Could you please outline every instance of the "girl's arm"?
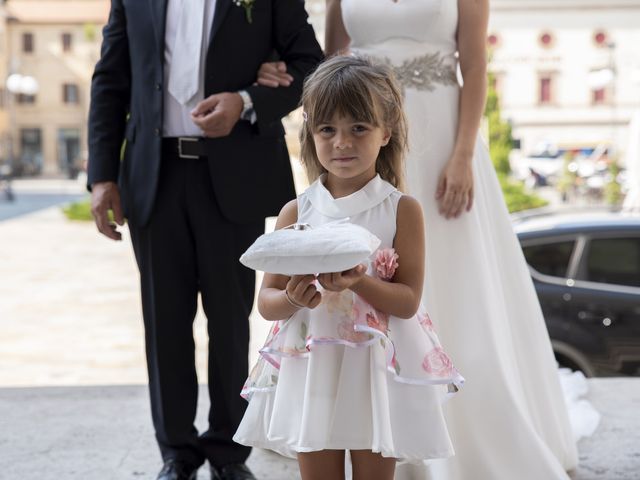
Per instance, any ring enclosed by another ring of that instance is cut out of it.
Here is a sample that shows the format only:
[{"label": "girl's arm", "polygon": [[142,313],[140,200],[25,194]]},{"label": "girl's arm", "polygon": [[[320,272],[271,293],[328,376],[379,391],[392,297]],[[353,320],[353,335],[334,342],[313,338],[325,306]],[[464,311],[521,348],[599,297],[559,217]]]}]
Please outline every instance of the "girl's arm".
[{"label": "girl's arm", "polygon": [[350,43],[350,39],[343,22],[341,10],[341,4],[340,0],[326,0],[325,31],[325,56],[328,57],[348,49]]},{"label": "girl's arm", "polygon": [[396,232],[394,243],[394,248],[398,256],[398,267],[391,282],[385,281],[366,275],[359,281],[349,288],[362,297],[376,309],[401,318],[411,318],[417,311],[421,300],[424,277],[425,247],[424,221],[421,207],[417,200],[405,195],[400,200],[398,206]]},{"label": "girl's arm", "polygon": [[[265,320],[280,320],[288,318],[301,308],[314,308],[321,302],[321,296],[313,283],[315,279],[315,275],[296,275],[289,277],[284,275],[265,273],[258,297],[258,310]],[[292,200],[283,207],[276,222],[276,230],[289,226],[297,221],[297,200]],[[287,299],[287,290],[289,294]]]},{"label": "girl's arm", "polygon": [[480,122],[484,109],[486,93],[486,72],[487,68],[486,51],[486,38],[489,13],[489,0],[458,0],[458,18],[457,41],[460,67],[463,80],[459,104],[459,116],[454,149],[451,157],[439,178],[437,193],[440,213],[449,218],[458,216],[465,210],[471,210],[473,198],[472,160]]}]

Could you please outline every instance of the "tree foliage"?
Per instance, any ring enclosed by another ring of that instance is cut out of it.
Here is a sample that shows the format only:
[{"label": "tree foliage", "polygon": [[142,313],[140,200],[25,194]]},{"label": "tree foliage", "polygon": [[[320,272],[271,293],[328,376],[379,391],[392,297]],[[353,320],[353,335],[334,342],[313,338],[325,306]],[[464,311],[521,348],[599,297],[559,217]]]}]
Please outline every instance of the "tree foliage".
[{"label": "tree foliage", "polygon": [[501,115],[499,97],[495,87],[494,77],[493,73],[489,72],[487,98],[485,109],[485,115],[488,121],[488,132],[489,150],[492,161],[500,182],[505,201],[510,212],[514,212],[544,206],[547,202],[539,196],[527,191],[523,183],[509,178],[511,171],[509,158],[513,145],[512,129],[510,124],[502,119]]}]

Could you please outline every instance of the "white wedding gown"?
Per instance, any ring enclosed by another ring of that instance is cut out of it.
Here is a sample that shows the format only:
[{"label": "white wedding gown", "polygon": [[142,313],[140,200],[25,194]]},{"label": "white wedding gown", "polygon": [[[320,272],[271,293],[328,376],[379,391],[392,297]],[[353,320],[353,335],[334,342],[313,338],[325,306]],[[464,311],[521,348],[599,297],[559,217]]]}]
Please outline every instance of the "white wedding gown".
[{"label": "white wedding gown", "polygon": [[460,90],[456,80],[456,58],[457,0],[342,0],[343,21],[352,41],[351,48],[354,53],[367,55],[393,65],[405,88],[406,111],[409,124],[410,151],[407,161],[408,191],[421,202],[426,216],[427,260],[424,300],[436,323],[441,340],[467,381],[461,393],[445,405],[445,415],[456,454],[452,459],[434,461],[428,467],[398,466],[397,479],[476,480],[546,480],[569,479],[565,471],[577,467],[577,453],[547,331],[533,285],[518,242],[513,232],[497,179],[485,144],[478,138],[473,162],[475,194],[473,210],[457,219],[447,220],[438,213],[434,196],[438,175],[451,155],[456,134]]}]

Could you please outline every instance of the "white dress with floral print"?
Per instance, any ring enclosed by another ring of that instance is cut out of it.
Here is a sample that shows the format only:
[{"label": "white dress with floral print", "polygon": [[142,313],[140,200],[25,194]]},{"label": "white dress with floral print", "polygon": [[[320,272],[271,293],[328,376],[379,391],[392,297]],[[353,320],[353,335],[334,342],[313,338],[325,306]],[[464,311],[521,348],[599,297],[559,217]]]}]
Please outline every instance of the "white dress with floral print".
[{"label": "white dress with floral print", "polygon": [[[339,293],[323,291],[323,302],[314,310],[302,309],[288,319],[275,322],[261,351],[261,356],[246,382],[241,394],[251,402],[234,439],[242,444],[271,449],[286,455],[325,449],[367,449],[406,461],[414,462],[451,456],[453,451],[441,410],[441,400],[458,390],[464,381],[442,348],[427,314],[422,308],[411,319],[401,319],[379,312],[357,295],[346,289]],[[397,206],[402,194],[377,175],[363,189],[346,197],[334,199],[319,179],[298,197],[298,222],[319,225],[347,217],[354,223],[368,229],[381,240],[380,248],[370,258],[367,274],[385,279],[393,274],[398,259],[392,249],[395,235]]]}]

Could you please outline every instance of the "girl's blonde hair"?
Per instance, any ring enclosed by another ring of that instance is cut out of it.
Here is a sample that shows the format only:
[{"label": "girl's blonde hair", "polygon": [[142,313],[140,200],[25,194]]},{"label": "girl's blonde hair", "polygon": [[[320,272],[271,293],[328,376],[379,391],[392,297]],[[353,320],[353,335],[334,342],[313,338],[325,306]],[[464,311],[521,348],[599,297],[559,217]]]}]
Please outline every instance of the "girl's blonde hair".
[{"label": "girl's blonde hair", "polygon": [[403,110],[403,99],[401,89],[391,68],[383,65],[374,64],[366,58],[351,56],[335,56],[322,63],[305,81],[301,102],[303,109],[304,120],[300,133],[302,163],[305,167],[310,181],[316,180],[325,170],[319,162],[313,138],[313,134],[320,124],[329,122],[335,114],[351,118],[356,121],[369,123],[378,127],[390,129],[391,135],[389,143],[381,148],[376,164],[376,171],[384,179],[400,190],[404,190],[404,158],[407,147],[407,133],[406,120]]}]

